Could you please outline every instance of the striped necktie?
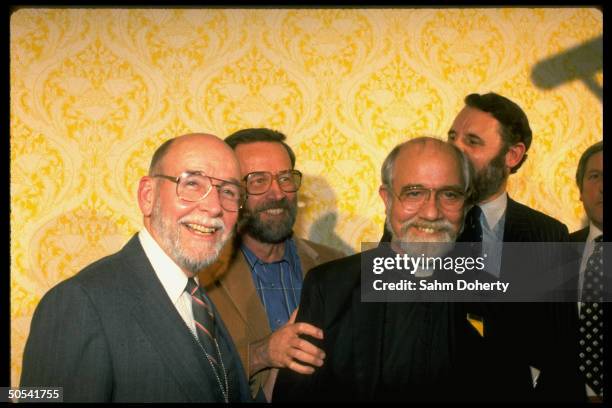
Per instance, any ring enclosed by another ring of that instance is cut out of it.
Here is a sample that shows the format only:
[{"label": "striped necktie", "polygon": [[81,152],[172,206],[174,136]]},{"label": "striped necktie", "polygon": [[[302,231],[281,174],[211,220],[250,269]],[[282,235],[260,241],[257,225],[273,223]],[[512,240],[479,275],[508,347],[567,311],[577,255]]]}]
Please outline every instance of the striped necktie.
[{"label": "striped necktie", "polygon": [[[215,338],[215,321],[212,309],[208,300],[203,294],[198,285],[193,278],[189,278],[186,288],[186,291],[190,294],[192,302],[192,310],[198,339],[205,350],[211,357],[216,355]],[[213,358],[214,362],[218,365],[218,362]]]},{"label": "striped necktie", "polygon": [[185,290],[191,295],[192,303],[192,310],[198,339],[211,366],[214,372],[216,380],[225,402],[229,402],[229,385],[226,371],[220,349],[217,341],[215,337],[215,319],[211,303],[203,292],[193,278],[188,278],[188,282]]},{"label": "striped necktie", "polygon": [[602,235],[595,238],[594,251],[588,259],[585,271],[582,292],[582,299],[579,322],[579,352],[580,370],[583,374],[586,382],[597,395],[601,396],[603,389],[603,306],[603,262],[602,252],[603,250]]}]

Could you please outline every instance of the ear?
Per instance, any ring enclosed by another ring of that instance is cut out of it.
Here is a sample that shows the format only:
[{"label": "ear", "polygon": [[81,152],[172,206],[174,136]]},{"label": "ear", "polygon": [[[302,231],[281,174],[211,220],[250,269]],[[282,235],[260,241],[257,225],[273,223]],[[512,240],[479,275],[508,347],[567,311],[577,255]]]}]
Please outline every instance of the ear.
[{"label": "ear", "polygon": [[386,212],[388,212],[390,208],[391,204],[391,199],[390,194],[386,187],[382,184],[379,188],[379,194],[383,201],[385,205]]},{"label": "ear", "polygon": [[515,167],[522,159],[526,151],[526,147],[525,147],[524,143],[521,142],[509,147],[508,151],[505,156],[505,166],[511,169]]},{"label": "ear", "polygon": [[152,212],[154,204],[155,188],[155,182],[152,177],[145,176],[140,179],[137,196],[138,196],[138,203],[143,216],[148,217]]}]

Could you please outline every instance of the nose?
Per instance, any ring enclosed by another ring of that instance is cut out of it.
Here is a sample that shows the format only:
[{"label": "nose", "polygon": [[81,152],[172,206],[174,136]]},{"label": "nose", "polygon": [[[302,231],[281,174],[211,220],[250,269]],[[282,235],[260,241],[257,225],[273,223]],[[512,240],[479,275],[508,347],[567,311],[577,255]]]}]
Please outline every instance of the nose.
[{"label": "nose", "polygon": [[600,194],[604,195],[603,194],[603,185],[604,185],[603,181],[603,177],[604,176],[600,177],[599,181],[598,185],[599,183],[599,190]]},{"label": "nose", "polygon": [[434,191],[430,191],[429,197],[427,199],[422,205],[419,211],[419,216],[423,219],[427,220],[432,221],[436,220],[440,218],[440,210],[437,203],[436,194]]},{"label": "nose", "polygon": [[208,213],[209,217],[214,218],[219,216],[223,211],[222,206],[221,208],[219,193],[217,188],[213,187],[207,196],[203,199],[197,202],[197,208],[201,211]]},{"label": "nose", "polygon": [[277,201],[285,197],[286,193],[281,189],[276,178],[272,178],[272,180],[269,191],[268,190],[268,195],[273,197]]},{"label": "nose", "polygon": [[463,138],[458,135],[452,140],[449,140],[450,143],[454,145],[458,148],[463,152],[465,152],[465,149],[466,147],[463,141]]}]

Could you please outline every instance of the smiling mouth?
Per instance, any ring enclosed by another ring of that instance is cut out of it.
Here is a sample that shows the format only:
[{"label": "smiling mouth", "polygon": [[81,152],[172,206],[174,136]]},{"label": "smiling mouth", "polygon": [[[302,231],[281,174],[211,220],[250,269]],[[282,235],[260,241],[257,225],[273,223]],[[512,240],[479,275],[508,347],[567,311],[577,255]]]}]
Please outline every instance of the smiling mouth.
[{"label": "smiling mouth", "polygon": [[278,215],[282,214],[285,210],[284,208],[271,208],[273,209],[268,209],[264,211],[263,212],[270,215]]},{"label": "smiling mouth", "polygon": [[211,227],[207,227],[199,224],[189,223],[185,223],[184,225],[190,230],[199,234],[203,234],[205,235],[209,234],[213,234],[220,228]]},{"label": "smiling mouth", "polygon": [[414,227],[419,231],[428,234],[433,234],[440,231],[436,229],[427,227]]}]

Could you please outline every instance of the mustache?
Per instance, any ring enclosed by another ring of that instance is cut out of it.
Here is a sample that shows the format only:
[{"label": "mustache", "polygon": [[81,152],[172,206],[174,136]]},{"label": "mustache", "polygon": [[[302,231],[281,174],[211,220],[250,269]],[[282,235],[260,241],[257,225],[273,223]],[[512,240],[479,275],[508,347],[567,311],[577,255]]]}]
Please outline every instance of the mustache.
[{"label": "mustache", "polygon": [[184,224],[186,223],[190,223],[202,225],[209,228],[215,228],[224,231],[226,228],[225,224],[222,219],[218,218],[204,217],[199,216],[195,217],[191,215],[186,216],[181,218],[180,217],[179,222]]},{"label": "mustache", "polygon": [[438,232],[443,232],[452,233],[452,227],[451,223],[447,220],[432,221],[420,220],[410,219],[412,220],[408,220],[402,224],[400,229],[402,234],[406,233],[410,227],[423,228],[428,228],[436,230]]},{"label": "mustache", "polygon": [[283,197],[282,199],[278,200],[272,200],[262,203],[253,209],[252,213],[257,213],[265,211],[271,209],[280,208],[288,210],[292,209],[291,208],[291,204],[287,198]]}]

